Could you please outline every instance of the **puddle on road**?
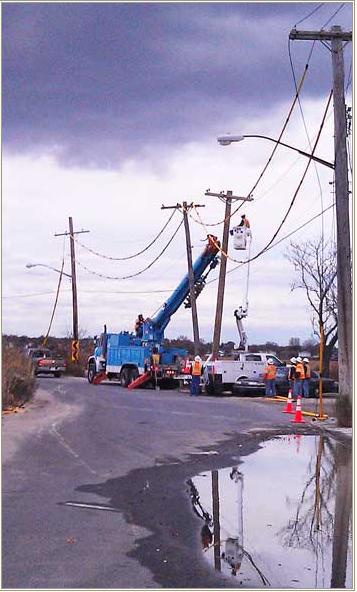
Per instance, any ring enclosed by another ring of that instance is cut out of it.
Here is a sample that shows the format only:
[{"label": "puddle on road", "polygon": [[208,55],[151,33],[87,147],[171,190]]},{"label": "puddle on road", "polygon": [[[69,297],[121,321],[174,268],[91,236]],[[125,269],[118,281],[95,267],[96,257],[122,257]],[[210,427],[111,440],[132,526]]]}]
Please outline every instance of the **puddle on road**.
[{"label": "puddle on road", "polygon": [[282,437],[262,443],[262,449],[247,457],[242,458],[243,462],[235,467],[209,471],[200,474],[187,481],[187,491],[191,499],[194,513],[202,519],[200,537],[205,558],[214,569],[229,577],[231,587],[264,588],[352,588],[352,545],[351,522],[352,494],[352,448],[322,436],[295,435]]}]

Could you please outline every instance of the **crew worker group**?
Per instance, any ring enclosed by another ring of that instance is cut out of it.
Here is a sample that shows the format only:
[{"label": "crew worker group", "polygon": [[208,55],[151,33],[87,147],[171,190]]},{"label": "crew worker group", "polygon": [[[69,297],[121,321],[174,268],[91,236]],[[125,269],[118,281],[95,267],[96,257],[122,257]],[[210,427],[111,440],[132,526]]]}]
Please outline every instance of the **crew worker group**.
[{"label": "crew worker group", "polygon": [[290,359],[291,366],[289,370],[288,376],[290,388],[292,389],[292,396],[295,397],[301,396],[305,397],[309,397],[309,380],[311,376],[311,371],[309,361],[307,357],[302,359],[299,355],[297,358],[294,357]]}]

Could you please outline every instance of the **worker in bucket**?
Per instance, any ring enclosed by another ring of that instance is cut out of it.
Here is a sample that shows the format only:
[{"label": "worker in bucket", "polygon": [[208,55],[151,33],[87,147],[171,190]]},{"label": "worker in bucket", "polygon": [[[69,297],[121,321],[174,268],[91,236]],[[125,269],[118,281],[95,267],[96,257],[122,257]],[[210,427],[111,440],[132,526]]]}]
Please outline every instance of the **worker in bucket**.
[{"label": "worker in bucket", "polygon": [[268,359],[267,365],[264,370],[264,376],[263,376],[265,383],[265,397],[275,397],[275,386],[276,368],[272,359]]},{"label": "worker in bucket", "polygon": [[244,214],[241,216],[241,220],[238,226],[243,226],[247,228],[250,228],[250,224],[249,221]]},{"label": "worker in bucket", "polygon": [[193,396],[198,396],[200,393],[200,382],[201,376],[203,372],[203,365],[202,360],[199,355],[197,355],[191,365],[191,372],[190,395]]},{"label": "worker in bucket", "polygon": [[302,382],[302,391],[303,397],[309,397],[309,383],[311,376],[311,370],[310,366],[309,359],[305,357],[302,361],[304,370],[304,378]]},{"label": "worker in bucket", "polygon": [[302,397],[302,387],[303,381],[305,377],[304,368],[301,357],[296,357],[296,362],[294,384],[293,396],[298,397],[298,396]]}]

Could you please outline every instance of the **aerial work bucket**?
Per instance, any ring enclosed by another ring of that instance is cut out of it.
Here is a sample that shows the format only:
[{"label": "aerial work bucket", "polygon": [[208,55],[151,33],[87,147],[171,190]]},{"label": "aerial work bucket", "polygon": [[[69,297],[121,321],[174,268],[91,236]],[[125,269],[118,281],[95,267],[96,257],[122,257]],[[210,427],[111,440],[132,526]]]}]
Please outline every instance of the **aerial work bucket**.
[{"label": "aerial work bucket", "polygon": [[243,226],[236,226],[230,231],[233,236],[233,246],[235,250],[245,250],[247,247],[247,238],[250,237],[251,239],[251,232],[250,228]]}]

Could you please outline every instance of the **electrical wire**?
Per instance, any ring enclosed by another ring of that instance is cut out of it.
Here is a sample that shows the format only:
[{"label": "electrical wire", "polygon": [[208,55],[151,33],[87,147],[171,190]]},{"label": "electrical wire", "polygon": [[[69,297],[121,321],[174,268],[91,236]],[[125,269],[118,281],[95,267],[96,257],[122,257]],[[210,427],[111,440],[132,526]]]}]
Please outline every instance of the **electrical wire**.
[{"label": "electrical wire", "polygon": [[[274,240],[284,224],[291,210],[305,178],[311,163],[312,159],[310,158],[306,166],[303,174],[286,213],[282,221],[273,236],[265,247],[255,255],[255,256],[244,261],[237,260],[229,256],[221,247],[217,242],[213,240],[214,244],[224,257],[234,262],[239,263],[246,264],[256,259],[263,254]],[[323,126],[325,122],[328,110],[332,97],[332,90],[331,90],[320,127],[319,131],[316,138],[311,154],[312,157],[315,151],[322,132]],[[196,208],[195,209],[196,214],[200,219],[200,215]],[[208,231],[201,219],[202,224],[208,234]]]},{"label": "electrical wire", "polygon": [[62,265],[59,279],[58,284],[56,296],[54,305],[50,321],[47,333],[40,347],[44,347],[47,343],[52,324],[57,305],[59,294],[62,279],[64,263],[64,259],[63,257],[62,264]]},{"label": "electrical wire", "polygon": [[321,8],[324,4],[325,3],[321,3],[305,17],[296,23],[295,23],[294,27],[295,27],[300,24],[306,20]]},{"label": "electrical wire", "polygon": [[[307,66],[306,66],[301,78],[299,85],[296,91],[295,96],[286,119],[284,123],[275,145],[269,158],[258,178],[249,192],[247,193],[246,198],[249,198],[260,182],[267,169],[271,162],[273,157],[279,146],[279,143],[282,137],[289,122],[292,113],[294,109],[306,76],[307,70]],[[244,200],[228,217],[221,221],[217,223],[206,223],[203,227],[212,227],[220,225],[233,217],[241,208],[245,202]],[[197,219],[196,221],[189,212],[190,217],[197,223]]]},{"label": "electrical wire", "polygon": [[132,255],[124,257],[112,257],[105,255],[99,253],[88,247],[82,243],[76,238],[74,237],[75,242],[80,246],[86,250],[99,257],[110,260],[117,261],[122,261],[131,259],[136,257],[142,254],[150,248],[157,240],[161,235],[168,225],[176,212],[175,209],[164,226],[160,231],[156,237],[142,250]]},{"label": "electrical wire", "polygon": [[340,6],[333,14],[329,19],[330,20],[326,21],[322,27],[322,29],[327,26],[338,13],[345,5],[345,3],[342,3]]},{"label": "electrical wire", "polygon": [[[289,238],[294,234],[321,216],[329,210],[335,206],[335,201],[327,207],[322,211],[307,221],[291,232],[287,235],[283,237],[278,241],[274,243],[267,248],[265,252],[266,252],[274,248],[279,244],[285,240]],[[247,262],[242,262],[237,266],[227,272],[227,275],[241,268]],[[215,282],[219,279],[214,277],[214,279],[207,281],[205,285]],[[334,209],[333,214],[334,216],[335,211]]]},{"label": "electrical wire", "polygon": [[183,217],[180,223],[172,236],[169,241],[164,248],[159,254],[147,267],[136,273],[125,276],[117,277],[113,276],[109,276],[95,272],[86,267],[83,263],[77,262],[80,266],[88,272],[92,274],[106,279],[119,280],[123,280],[138,276],[146,271],[154,265],[163,254],[171,243],[175,237],[183,223]]}]

